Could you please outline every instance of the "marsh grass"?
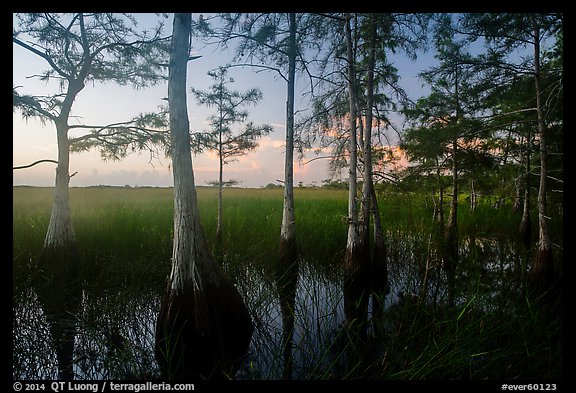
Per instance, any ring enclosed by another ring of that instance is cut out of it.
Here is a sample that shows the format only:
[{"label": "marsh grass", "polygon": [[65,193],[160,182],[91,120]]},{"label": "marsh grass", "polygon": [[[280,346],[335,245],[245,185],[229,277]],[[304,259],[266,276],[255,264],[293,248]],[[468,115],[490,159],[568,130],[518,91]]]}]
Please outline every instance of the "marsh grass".
[{"label": "marsh grass", "polygon": [[30,286],[13,293],[13,306],[12,327],[13,331],[12,350],[13,378],[28,380],[58,379],[56,353],[52,345],[50,333],[46,319],[36,295]]},{"label": "marsh grass", "polygon": [[79,330],[77,336],[75,348],[76,375],[83,379],[122,379],[143,380],[157,377],[157,367],[153,352],[154,344],[156,315],[159,308],[159,297],[157,293],[133,293],[129,290],[116,289],[108,289],[98,292],[85,291],[83,301],[82,312],[79,317]]},{"label": "marsh grass", "polygon": [[[459,218],[460,259],[457,271],[457,302],[453,309],[446,307],[445,279],[435,247],[431,205],[417,195],[386,194],[379,197],[386,240],[391,293],[386,297],[383,320],[369,320],[366,348],[354,348],[343,318],[341,263],[346,240],[346,191],[295,189],[297,242],[301,257],[296,300],[294,342],[294,378],[311,380],[342,379],[557,379],[563,377],[563,321],[561,313],[535,302],[523,285],[522,265],[514,236],[520,220],[505,206],[495,210],[482,202],[473,213],[461,207]],[[153,354],[155,318],[170,269],[172,246],[172,189],[92,187],[70,189],[74,225],[81,255],[84,290],[74,352],[76,377],[86,379],[153,379],[159,376]],[[218,259],[234,280],[251,313],[255,329],[247,359],[237,379],[280,379],[284,365],[281,346],[282,322],[272,270],[278,256],[283,190],[230,189],[224,189],[223,252]],[[13,187],[13,377],[19,379],[54,379],[58,367],[45,317],[30,283],[35,260],[41,249],[50,215],[52,188]],[[215,244],[217,190],[199,187],[197,191],[201,219],[208,244]],[[562,216],[551,218],[556,260],[562,261]],[[420,290],[425,276],[427,281],[426,291]]]}]

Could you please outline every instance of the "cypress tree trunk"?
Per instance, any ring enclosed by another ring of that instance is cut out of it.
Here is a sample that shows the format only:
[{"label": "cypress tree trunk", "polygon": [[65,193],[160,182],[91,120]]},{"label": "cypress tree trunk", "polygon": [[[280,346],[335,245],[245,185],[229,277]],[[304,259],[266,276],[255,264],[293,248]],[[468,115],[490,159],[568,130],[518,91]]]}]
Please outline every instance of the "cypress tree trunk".
[{"label": "cypress tree trunk", "polygon": [[79,268],[80,258],[72,220],[69,196],[69,163],[70,149],[68,137],[68,126],[67,122],[72,104],[76,96],[84,87],[83,83],[76,81],[69,81],[68,90],[59,117],[55,119],[58,149],[58,165],[56,171],[54,194],[51,215],[41,254],[38,263],[39,274],[35,283],[35,288],[46,314],[58,359],[59,379],[70,380],[74,378],[73,369],[73,352],[77,321],[76,317],[81,302],[82,288]]},{"label": "cypress tree trunk", "polygon": [[374,13],[370,21],[370,36],[368,64],[366,110],[366,129],[363,136],[363,153],[364,163],[362,197],[362,225],[361,236],[363,237],[362,244],[367,248],[366,253],[369,253],[370,243],[370,223],[371,205],[375,200],[372,196],[373,181],[372,170],[372,129],[373,119],[372,112],[374,84],[375,50],[376,28],[376,23]]},{"label": "cypress tree trunk", "polygon": [[350,15],[346,15],[345,25],[347,48],[350,115],[350,133],[349,148],[350,152],[349,173],[348,225],[347,243],[344,261],[344,307],[346,320],[349,325],[362,341],[366,338],[366,329],[369,289],[369,265],[365,262],[369,259],[360,234],[357,206],[357,146],[356,125],[357,113],[355,79],[355,72],[350,21]]},{"label": "cypress tree trunk", "polygon": [[554,281],[554,270],[552,248],[547,219],[547,200],[546,196],[547,182],[547,151],[545,127],[542,98],[540,67],[540,30],[534,15],[530,13],[530,18],[532,25],[534,40],[534,68],[538,125],[538,131],[540,158],[540,180],[537,203],[538,207],[538,219],[539,231],[538,246],[534,261],[532,268],[532,278],[537,291],[541,293],[545,292],[552,288]]},{"label": "cypress tree trunk", "polygon": [[477,197],[474,185],[474,180],[471,180],[471,185],[470,204],[470,210],[472,213],[475,209],[477,205]]},{"label": "cypress tree trunk", "polygon": [[527,140],[528,146],[525,156],[525,167],[523,176],[519,180],[518,191],[523,192],[523,196],[521,197],[522,215],[518,230],[520,267],[520,272],[519,277],[522,293],[525,293],[527,281],[526,279],[527,273],[528,262],[532,253],[532,224],[530,204],[530,162],[531,140],[530,131],[528,128],[528,136]]},{"label": "cypress tree trunk", "polygon": [[[76,334],[77,323],[76,319],[80,304],[82,291],[81,280],[79,276],[79,267],[80,259],[72,222],[69,202],[68,149],[67,139],[64,135],[60,140],[66,140],[66,143],[59,143],[59,163],[57,168],[56,183],[54,193],[54,200],[50,222],[38,266],[40,273],[35,282],[35,288],[46,315],[58,362],[58,378],[64,380],[74,380],[73,362],[74,338]],[[58,131],[59,137],[64,132]]]},{"label": "cypress tree trunk", "polygon": [[217,216],[216,243],[216,249],[219,256],[222,257],[223,249],[222,229],[223,197],[223,168],[222,145],[221,134],[220,132],[219,155],[219,170],[218,193],[218,203],[217,210],[218,208]]},{"label": "cypress tree trunk", "polygon": [[168,88],[174,183],[174,238],[170,278],[157,320],[155,353],[164,379],[232,379],[240,366],[242,358],[247,352],[252,337],[253,327],[249,312],[240,294],[232,282],[216,262],[210,252],[201,228],[196,196],[190,148],[189,129],[186,101],[186,69],[189,56],[191,21],[191,13],[175,13],[174,19]]},{"label": "cypress tree trunk", "polygon": [[374,247],[371,261],[366,260],[361,263],[370,263],[370,270],[366,290],[370,291],[372,299],[372,315],[377,320],[382,318],[385,297],[388,292],[387,267],[385,242],[380,220],[380,214],[373,181],[372,160],[372,131],[373,119],[372,110],[374,99],[374,74],[377,30],[376,15],[372,14],[370,18],[369,46],[368,63],[366,113],[366,129],[364,133],[364,162],[362,204],[362,214],[363,218],[362,241],[365,250],[362,254],[370,256],[370,214],[374,219],[373,229],[374,233]]},{"label": "cypress tree trunk", "polygon": [[451,204],[448,221],[444,235],[444,251],[443,255],[444,259],[444,268],[447,276],[448,292],[448,302],[450,307],[454,306],[455,294],[455,276],[456,266],[458,262],[458,247],[457,224],[458,191],[457,182],[458,178],[457,173],[457,162],[456,158],[457,146],[457,140],[454,138],[452,145],[453,169],[452,167],[453,183],[453,188],[451,200]]},{"label": "cypress tree trunk", "polygon": [[[452,143],[452,193],[450,210],[447,224],[444,236],[444,267],[446,272],[448,288],[448,301],[449,307],[453,307],[455,298],[455,282],[456,268],[458,261],[458,241],[457,226],[458,204],[458,163],[457,159],[458,153],[458,135],[456,130],[456,134],[453,136]],[[459,80],[458,67],[455,70],[455,103],[456,121],[459,122],[461,113],[459,102]]]},{"label": "cypress tree trunk", "polygon": [[522,201],[522,216],[519,228],[519,233],[520,241],[526,250],[530,249],[532,242],[532,227],[530,205],[530,152],[532,147],[530,131],[528,129],[528,136],[527,140],[528,146],[525,156],[525,172],[522,178],[524,180],[523,185],[519,188],[524,190],[524,193]]},{"label": "cypress tree trunk", "polygon": [[286,144],[285,159],[283,212],[280,241],[280,253],[275,270],[276,281],[282,317],[282,344],[284,361],[283,374],[283,379],[292,379],[293,358],[292,351],[293,345],[292,341],[295,322],[295,303],[298,273],[298,255],[295,231],[295,216],[293,182],[294,121],[294,101],[296,58],[296,16],[293,12],[289,15],[290,32],[288,61],[289,65],[287,90],[286,117]]},{"label": "cypress tree trunk", "polygon": [[436,217],[436,221],[439,225],[440,232],[444,231],[443,230],[444,220],[444,186],[442,181],[442,177],[439,163],[436,157],[436,172],[438,180],[439,193],[438,202],[438,213]]}]

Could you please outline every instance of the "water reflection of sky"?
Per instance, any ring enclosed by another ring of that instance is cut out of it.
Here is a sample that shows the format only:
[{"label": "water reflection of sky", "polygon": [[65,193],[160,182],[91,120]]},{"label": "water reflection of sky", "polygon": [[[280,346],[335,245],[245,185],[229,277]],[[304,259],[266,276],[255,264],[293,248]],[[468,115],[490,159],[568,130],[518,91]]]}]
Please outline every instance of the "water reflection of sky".
[{"label": "water reflection of sky", "polygon": [[[154,355],[154,333],[161,291],[144,289],[137,293],[119,288],[107,288],[96,293],[85,289],[75,337],[73,361],[76,379],[147,379],[157,377],[158,371]],[[342,351],[342,327],[344,316],[341,271],[337,268],[321,268],[311,263],[301,263],[296,296],[294,343],[294,378],[305,379],[331,375]],[[247,359],[237,375],[237,379],[280,379],[282,374],[283,360],[281,344],[282,322],[279,305],[273,281],[260,267],[246,266],[236,276],[237,285],[251,312],[255,327]],[[27,288],[13,295],[13,379],[58,379],[57,359],[46,317],[33,289]],[[507,245],[494,241],[475,241],[461,250],[461,264],[466,264],[468,259],[481,260],[481,274],[490,274],[493,279],[482,281],[492,286],[481,303],[483,307],[489,307],[490,302],[499,302],[496,289],[503,282],[502,275],[510,273],[514,264],[513,250]],[[391,293],[386,297],[385,310],[405,295],[417,294],[421,283],[422,256],[415,251],[415,245],[406,240],[390,253],[388,265]],[[445,295],[445,280],[439,268],[430,265],[427,301],[440,301]],[[470,303],[471,296],[480,296],[478,288],[474,293],[466,292],[457,301],[462,304]],[[462,276],[471,274],[461,271]]]}]

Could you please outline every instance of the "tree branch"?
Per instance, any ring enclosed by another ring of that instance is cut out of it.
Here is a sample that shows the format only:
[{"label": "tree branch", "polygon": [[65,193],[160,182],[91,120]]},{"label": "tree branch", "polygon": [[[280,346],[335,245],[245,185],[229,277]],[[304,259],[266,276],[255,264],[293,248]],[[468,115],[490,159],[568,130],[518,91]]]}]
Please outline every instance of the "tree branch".
[{"label": "tree branch", "polygon": [[58,161],[49,159],[44,159],[33,162],[33,163],[28,165],[20,166],[13,167],[13,170],[29,168],[38,164],[45,162],[49,162],[53,163],[58,164]]},{"label": "tree branch", "polygon": [[[261,68],[263,69],[277,72],[280,76],[285,82],[288,82],[287,78],[283,75],[280,69],[273,67],[265,65],[254,64],[248,63],[238,63],[227,66],[227,68],[238,67],[248,67]],[[258,72],[260,71],[255,71]]]},{"label": "tree branch", "polygon": [[41,57],[47,61],[52,68],[66,79],[70,78],[70,75],[67,74],[55,64],[51,57],[46,54],[27,44],[15,37],[13,37],[13,42],[20,46]]}]

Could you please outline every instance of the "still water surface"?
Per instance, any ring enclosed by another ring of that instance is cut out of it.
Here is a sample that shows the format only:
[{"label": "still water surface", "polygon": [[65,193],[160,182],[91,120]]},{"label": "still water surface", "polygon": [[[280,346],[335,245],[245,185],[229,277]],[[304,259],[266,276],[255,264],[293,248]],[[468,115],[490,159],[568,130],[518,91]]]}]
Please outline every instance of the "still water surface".
[{"label": "still water surface", "polygon": [[[153,379],[159,375],[154,355],[154,336],[156,320],[163,288],[140,288],[136,290],[132,287],[101,288],[97,291],[83,289],[80,310],[67,321],[74,330],[74,349],[72,357],[74,378],[81,380]],[[342,332],[344,317],[341,271],[337,263],[319,268],[317,264],[302,261],[297,286],[293,360],[293,379],[342,377],[345,372],[342,368],[342,354],[348,340]],[[247,358],[236,379],[280,379],[284,365],[281,346],[282,320],[274,283],[263,269],[253,266],[247,266],[236,272],[235,281],[251,312],[255,328]],[[33,288],[27,287],[13,294],[13,378],[20,380],[58,379],[58,362],[48,319]],[[412,249],[410,242],[404,242],[391,252],[389,264],[390,294],[386,297],[385,310],[398,303],[400,294],[417,293],[421,282],[422,256]],[[462,261],[469,257],[482,262],[479,268],[486,271],[511,271],[512,251],[495,241],[473,239],[474,244],[469,244],[461,250]],[[427,298],[444,298],[444,278],[439,269],[430,267]],[[464,277],[470,274],[469,270],[459,273]]]}]

